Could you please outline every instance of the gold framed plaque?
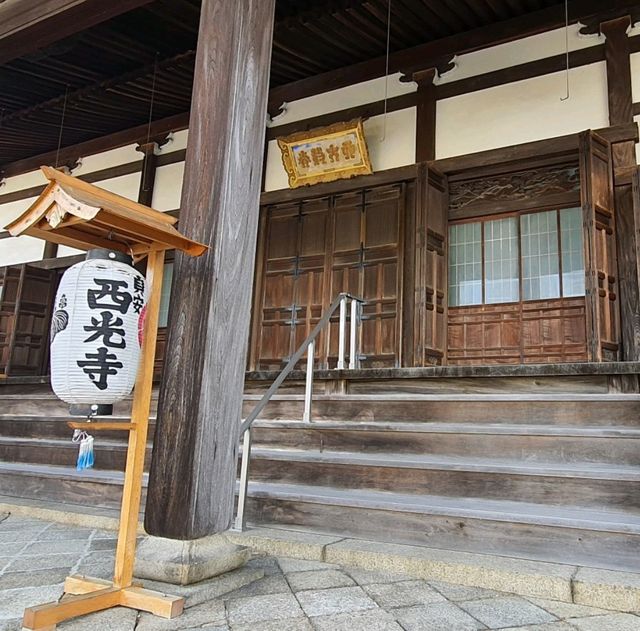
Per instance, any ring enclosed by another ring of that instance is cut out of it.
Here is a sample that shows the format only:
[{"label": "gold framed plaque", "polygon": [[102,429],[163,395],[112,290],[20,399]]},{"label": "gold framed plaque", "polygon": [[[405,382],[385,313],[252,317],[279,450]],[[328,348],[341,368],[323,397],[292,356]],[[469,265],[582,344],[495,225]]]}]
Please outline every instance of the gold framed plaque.
[{"label": "gold framed plaque", "polygon": [[290,188],[296,188],[300,186],[351,178],[355,176],[373,173],[365,138],[362,118],[346,122],[337,123],[329,126],[296,133],[277,139],[278,145],[281,151],[283,164],[288,175]]}]

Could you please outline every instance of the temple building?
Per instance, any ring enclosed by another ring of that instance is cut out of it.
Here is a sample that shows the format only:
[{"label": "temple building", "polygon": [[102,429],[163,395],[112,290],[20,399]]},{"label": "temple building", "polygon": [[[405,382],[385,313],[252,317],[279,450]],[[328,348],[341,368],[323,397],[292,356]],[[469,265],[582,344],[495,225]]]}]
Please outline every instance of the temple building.
[{"label": "temple building", "polygon": [[[179,231],[210,248],[201,258],[169,253],[165,267],[157,358],[157,420],[148,451],[145,527],[152,536],[194,541],[229,529],[239,493],[247,524],[640,573],[640,148],[640,1],[618,0],[112,0],[108,5],[94,0],[0,1],[0,222],[3,227],[28,209],[44,188],[43,164],[178,218]],[[57,284],[65,270],[85,257],[78,249],[0,231],[0,497],[13,501],[92,508],[108,514],[120,505],[126,442],[117,432],[97,436],[95,470],[76,472],[66,407],[49,388],[49,330]],[[246,493],[240,477],[241,424],[289,363],[287,379],[256,416]],[[129,402],[117,404],[114,418],[127,418]]]}]

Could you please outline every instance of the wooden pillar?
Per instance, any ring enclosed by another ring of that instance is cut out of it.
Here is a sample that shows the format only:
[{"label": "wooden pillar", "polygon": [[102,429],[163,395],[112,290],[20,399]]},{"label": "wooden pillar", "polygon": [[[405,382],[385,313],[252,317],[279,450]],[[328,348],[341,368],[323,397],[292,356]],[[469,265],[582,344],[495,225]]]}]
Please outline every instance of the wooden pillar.
[{"label": "wooden pillar", "polygon": [[[640,312],[638,308],[640,301],[640,279],[636,254],[636,227],[634,217],[632,188],[630,184],[615,185],[616,227],[616,240],[618,252],[618,282],[620,301],[622,359],[628,361],[640,361]],[[631,17],[627,16],[602,23],[600,28],[606,38],[605,49],[608,89],[609,121],[611,125],[627,124],[633,122],[633,101],[632,96],[629,40],[627,30],[631,24]],[[614,169],[627,168],[636,165],[634,141],[613,144]]]},{"label": "wooden pillar", "polygon": [[143,159],[138,198],[138,202],[151,207],[152,205],[153,196],[157,164],[157,157],[158,143],[154,141],[139,144],[136,149],[144,155]]},{"label": "wooden pillar", "polygon": [[250,314],[269,79],[275,0],[202,0],[180,221],[181,232],[210,246],[209,252],[198,258],[176,255],[166,355],[162,380],[145,518],[146,531],[155,536],[184,540],[194,539],[224,531],[232,524],[237,457]]},{"label": "wooden pillar", "polygon": [[43,253],[43,259],[47,259],[56,258],[58,253],[58,244],[47,241],[44,246]]},{"label": "wooden pillar", "polygon": [[416,162],[435,160],[436,124],[436,94],[434,82],[436,71],[435,67],[425,70],[413,73],[412,79],[418,84],[417,97],[416,128]]}]

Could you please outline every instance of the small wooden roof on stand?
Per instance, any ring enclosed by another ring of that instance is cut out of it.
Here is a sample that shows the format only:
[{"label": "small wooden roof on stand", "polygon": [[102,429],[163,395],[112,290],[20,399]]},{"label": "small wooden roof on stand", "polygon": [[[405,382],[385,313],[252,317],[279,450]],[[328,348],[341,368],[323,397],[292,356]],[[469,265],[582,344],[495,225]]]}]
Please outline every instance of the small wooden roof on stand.
[{"label": "small wooden roof on stand", "polygon": [[12,236],[27,235],[82,250],[105,248],[121,251],[139,260],[151,250],[179,249],[193,256],[198,256],[204,253],[208,247],[182,235],[174,226],[177,220],[171,216],[98,187],[50,167],[40,167],[49,183],[31,207],[6,227]]}]

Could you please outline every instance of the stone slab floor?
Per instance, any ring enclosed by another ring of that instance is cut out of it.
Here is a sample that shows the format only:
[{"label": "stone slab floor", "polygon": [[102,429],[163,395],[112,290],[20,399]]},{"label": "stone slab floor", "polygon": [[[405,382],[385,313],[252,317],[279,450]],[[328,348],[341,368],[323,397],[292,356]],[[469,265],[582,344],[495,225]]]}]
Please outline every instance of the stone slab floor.
[{"label": "stone slab floor", "polygon": [[[256,557],[246,567],[219,578],[186,588],[144,582],[148,588],[187,597],[186,608],[182,617],[169,621],[132,610],[118,608],[60,624],[57,628],[64,631],[146,631],[206,629],[216,631],[472,631],[480,630],[563,631],[640,631],[640,615],[626,614],[431,581],[416,580],[406,576],[375,573],[358,569],[286,558]],[[116,533],[75,527],[8,515],[0,515],[0,631],[21,630],[21,616],[25,607],[55,600],[61,597],[63,580],[70,572],[108,579],[112,572]]]}]

